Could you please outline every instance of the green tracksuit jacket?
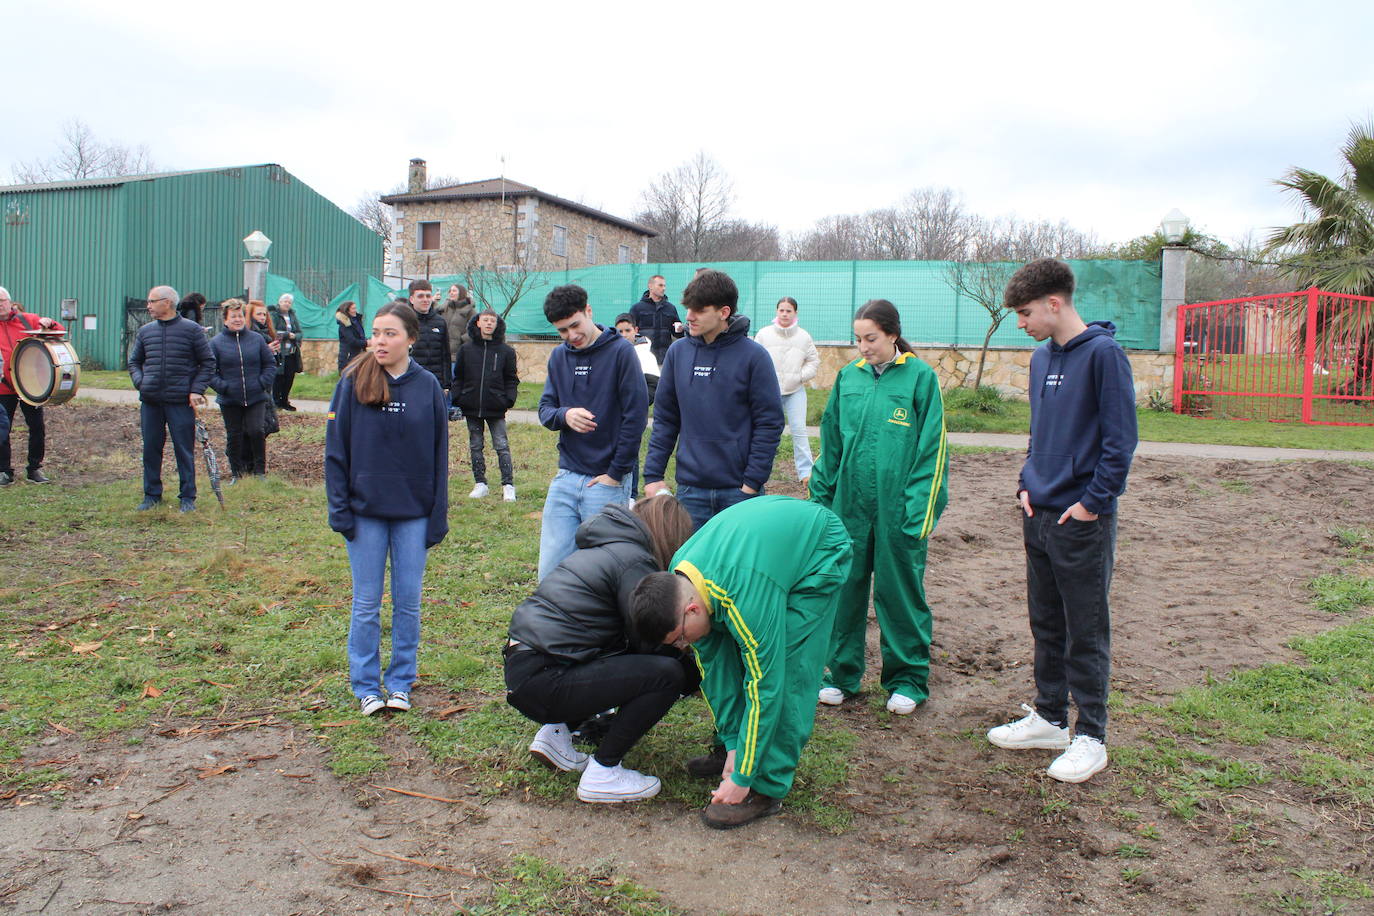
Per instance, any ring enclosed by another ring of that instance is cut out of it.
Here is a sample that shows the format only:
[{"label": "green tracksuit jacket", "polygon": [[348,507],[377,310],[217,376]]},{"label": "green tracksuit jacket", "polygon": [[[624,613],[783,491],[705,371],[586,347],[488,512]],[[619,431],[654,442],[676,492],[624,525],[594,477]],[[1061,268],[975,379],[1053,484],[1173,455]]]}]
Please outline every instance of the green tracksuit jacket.
[{"label": "green tracksuit jacket", "polygon": [[842,519],[854,543],[854,559],[849,578],[842,589],[825,682],[850,694],[858,693],[865,666],[864,651],[870,585],[879,626],[882,661],[881,685],[888,694],[898,692],[920,703],[927,698],[932,618],[923,587],[927,542],[947,502],[948,459],[941,393],[936,373],[918,357],[904,352],[880,375],[862,358],[839,371],[821,422],[821,448],[810,482],[811,499],[832,509]]},{"label": "green tracksuit jacket", "polygon": [[774,798],[783,798],[791,788],[797,762],[813,728],[817,694],[829,645],[838,593],[850,570],[850,540],[840,519],[825,508],[786,496],[761,496],[730,507],[710,519],[673,557],[673,569],[688,578],[708,602],[711,618],[710,632],[693,644],[703,676],[702,687],[722,743],[736,754],[732,782]]}]

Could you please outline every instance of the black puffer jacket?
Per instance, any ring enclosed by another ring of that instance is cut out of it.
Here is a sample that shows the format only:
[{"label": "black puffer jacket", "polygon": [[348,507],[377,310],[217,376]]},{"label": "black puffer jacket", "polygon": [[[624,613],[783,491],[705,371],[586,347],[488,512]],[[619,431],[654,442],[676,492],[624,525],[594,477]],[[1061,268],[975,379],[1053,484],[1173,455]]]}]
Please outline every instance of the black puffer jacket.
[{"label": "black puffer jacket", "polygon": [[510,638],[543,653],[575,664],[630,651],[629,605],[631,593],[644,576],[660,570],[653,555],[649,531],[632,511],[613,504],[578,527],[575,542],[578,549],[543,579],[535,593],[516,608],[509,629]]},{"label": "black puffer jacket", "polygon": [[275,359],[260,334],[246,328],[237,332],[225,328],[209,344],[216,360],[210,383],[216,392],[218,404],[246,407],[267,400],[271,394],[277,369]]},{"label": "black puffer jacket", "polygon": [[448,390],[451,386],[451,368],[452,358],[449,346],[447,325],[440,313],[432,307],[429,311],[423,314],[416,312],[420,328],[420,333],[411,353],[412,358],[421,366],[433,374],[443,389]]},{"label": "black puffer jacket", "polygon": [[338,369],[341,374],[348,362],[367,348],[367,336],[365,332],[361,317],[355,315],[350,318],[340,312],[336,312],[334,317],[339,325],[338,336],[339,340],[338,363]]},{"label": "black puffer jacket", "polygon": [[499,317],[491,340],[483,339],[475,317],[470,321],[467,330],[469,341],[460,348],[455,361],[452,394],[452,402],[461,408],[465,416],[480,418],[501,417],[514,405],[518,394],[517,360],[515,351],[504,343],[505,321]]},{"label": "black puffer jacket", "polygon": [[673,331],[673,324],[680,322],[677,309],[666,297],[655,304],[647,289],[639,301],[632,306],[630,311],[641,334],[649,339],[652,353],[661,366],[669,346],[675,341],[683,337],[685,333]]},{"label": "black puffer jacket", "polygon": [[202,327],[186,318],[176,317],[166,320],[156,320],[139,328],[128,364],[131,378],[143,402],[187,403],[191,394],[203,394],[208,385],[214,365],[214,358]]}]

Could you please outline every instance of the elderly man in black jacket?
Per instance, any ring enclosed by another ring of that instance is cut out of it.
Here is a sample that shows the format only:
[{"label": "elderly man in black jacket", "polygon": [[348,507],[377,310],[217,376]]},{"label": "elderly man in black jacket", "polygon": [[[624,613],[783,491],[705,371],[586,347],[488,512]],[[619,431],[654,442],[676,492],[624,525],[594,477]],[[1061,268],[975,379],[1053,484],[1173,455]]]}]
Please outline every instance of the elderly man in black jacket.
[{"label": "elderly man in black jacket", "polygon": [[[613,503],[582,524],[576,533],[576,549],[541,581],[535,593],[518,606],[511,621],[504,659],[508,703],[541,726],[529,748],[532,754],[550,768],[582,772],[576,797],[592,803],[628,802],[653,797],[660,789],[660,779],[622,766],[621,761],[634,744],[657,723],[683,693],[696,689],[699,678],[695,665],[670,648],[638,646],[627,623],[631,592],[644,576],[667,568],[672,555],[691,533],[691,519],[670,495],[639,503],[633,511]],[[596,714],[618,706],[618,711],[592,756],[574,749],[569,730]]]},{"label": "elderly man in black jacket", "polygon": [[168,286],[156,286],[148,292],[147,310],[155,320],[139,329],[128,363],[133,384],[140,394],[140,416],[143,447],[144,497],[138,508],[141,512],[153,508],[162,501],[161,467],[166,436],[170,431],[178,470],[180,512],[194,511],[196,495],[194,444],[195,407],[206,404],[204,395],[215,361],[201,325],[177,315],[178,292]]}]

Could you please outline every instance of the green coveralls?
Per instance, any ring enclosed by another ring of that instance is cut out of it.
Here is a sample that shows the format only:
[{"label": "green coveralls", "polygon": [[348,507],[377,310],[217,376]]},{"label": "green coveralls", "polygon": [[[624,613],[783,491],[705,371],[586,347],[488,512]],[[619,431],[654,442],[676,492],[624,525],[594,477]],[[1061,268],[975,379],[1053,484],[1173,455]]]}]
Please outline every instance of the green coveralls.
[{"label": "green coveralls", "polygon": [[919,358],[904,352],[880,375],[862,358],[839,371],[821,422],[821,449],[810,479],[811,499],[839,514],[851,536],[855,552],[850,576],[841,590],[825,683],[850,695],[858,693],[865,668],[865,640],[870,587],[880,631],[882,689],[922,703],[927,697],[932,618],[923,589],[928,540],[947,501],[947,450],[941,393],[936,373]]},{"label": "green coveralls", "polygon": [[703,676],[702,687],[722,743],[735,754],[732,782],[771,797],[784,798],[792,786],[796,765],[813,728],[817,694],[828,649],[839,589],[849,574],[851,542],[840,519],[825,508],[786,496],[760,496],[731,507],[711,518],[673,557],[673,569],[688,578],[708,602],[711,619],[710,632],[693,644]]}]

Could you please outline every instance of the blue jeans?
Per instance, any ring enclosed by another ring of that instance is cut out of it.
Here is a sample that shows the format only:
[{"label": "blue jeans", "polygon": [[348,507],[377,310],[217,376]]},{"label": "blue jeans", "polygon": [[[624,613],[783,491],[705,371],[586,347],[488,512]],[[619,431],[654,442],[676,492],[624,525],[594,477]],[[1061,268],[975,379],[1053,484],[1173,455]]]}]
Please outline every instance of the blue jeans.
[{"label": "blue jeans", "polygon": [[387,559],[390,554],[392,607],[391,635],[392,653],[385,677],[386,690],[409,692],[416,677],[421,620],[420,613],[421,585],[427,556],[425,538],[428,521],[426,517],[396,520],[356,516],[354,538],[347,542],[353,588],[352,612],[348,641],[351,686],[356,697],[380,696],[383,682],[380,664],[380,614]]},{"label": "blue jeans", "polygon": [[806,429],[807,401],[806,388],[802,387],[787,395],[783,395],[781,399],[783,410],[792,439],[794,455],[794,463],[799,480],[805,480],[810,474],[814,461],[809,445]]},{"label": "blue jeans", "polygon": [[627,505],[631,484],[629,474],[615,487],[599,484],[588,486],[593,477],[560,468],[549,485],[542,515],[538,576],[540,582],[569,555],[575,550],[575,533],[581,523],[595,516],[605,507],[612,504]]},{"label": "blue jeans", "polygon": [[197,495],[194,447],[195,425],[195,412],[188,402],[176,403],[145,401],[140,403],[140,421],[143,444],[143,480],[145,497],[161,499],[163,494],[161,471],[166,435],[170,431],[179,479],[179,498],[194,500]]},{"label": "blue jeans", "polygon": [[716,514],[733,505],[759,494],[747,494],[738,487],[715,489],[696,487],[680,484],[675,491],[676,498],[692,519],[694,531],[698,529]]},{"label": "blue jeans", "polygon": [[1062,510],[1034,506],[1035,515],[1022,520],[1027,565],[1029,625],[1034,639],[1034,673],[1037,689],[1036,710],[1047,721],[1068,726],[1070,698],[1078,708],[1075,733],[1106,741],[1110,663],[1110,625],[1109,592],[1112,577],[1117,526],[1116,514],[1103,515],[1091,523],[1070,519],[1060,526],[1057,522]]}]

